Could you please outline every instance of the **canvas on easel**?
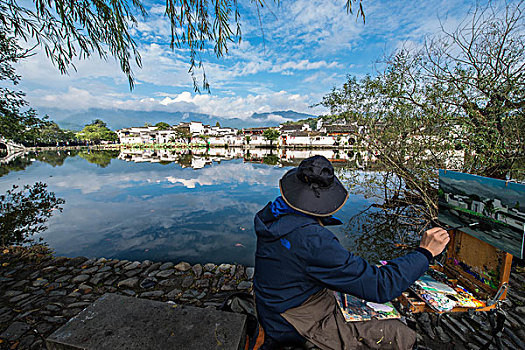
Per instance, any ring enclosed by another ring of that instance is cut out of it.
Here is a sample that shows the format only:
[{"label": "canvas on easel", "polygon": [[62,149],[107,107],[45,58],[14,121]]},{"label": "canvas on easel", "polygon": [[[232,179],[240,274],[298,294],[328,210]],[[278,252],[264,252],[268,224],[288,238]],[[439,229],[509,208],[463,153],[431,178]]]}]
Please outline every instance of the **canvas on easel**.
[{"label": "canvas on easel", "polygon": [[439,213],[438,220],[443,224],[451,227],[460,226],[466,226],[462,231],[514,256],[523,259],[525,230],[525,185],[506,181],[452,171],[439,170],[439,193],[438,197]]},{"label": "canvas on easel", "polygon": [[399,298],[402,305],[414,313],[423,312],[444,312],[487,311],[497,306],[497,301],[505,298],[509,279],[513,255],[524,257],[525,221],[525,185],[511,182],[445,170],[439,170],[439,223],[448,230],[451,239],[446,250],[443,265],[433,265],[427,274],[454,289],[457,293],[437,293],[429,287],[437,285],[433,283],[425,283],[424,278],[415,284]]}]

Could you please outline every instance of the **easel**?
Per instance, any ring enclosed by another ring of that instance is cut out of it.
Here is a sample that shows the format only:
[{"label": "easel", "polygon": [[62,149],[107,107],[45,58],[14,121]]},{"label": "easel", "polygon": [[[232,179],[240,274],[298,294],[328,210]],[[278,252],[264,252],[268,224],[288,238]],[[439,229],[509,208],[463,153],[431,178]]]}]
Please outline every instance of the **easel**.
[{"label": "easel", "polygon": [[[500,343],[499,334],[503,327],[504,315],[498,311],[499,307],[498,303],[506,298],[513,256],[475,237],[469,235],[459,230],[450,231],[450,239],[443,264],[436,264],[429,268],[445,273],[453,287],[457,284],[463,286],[472,293],[475,297],[484,302],[484,306],[476,308],[455,307],[447,312],[466,312],[470,313],[481,312],[488,312],[489,321],[493,329],[492,335],[498,348],[502,348]],[[404,293],[398,298],[401,304],[411,313],[436,312],[420,299],[412,291]],[[487,275],[488,270],[492,272],[492,276]]]}]

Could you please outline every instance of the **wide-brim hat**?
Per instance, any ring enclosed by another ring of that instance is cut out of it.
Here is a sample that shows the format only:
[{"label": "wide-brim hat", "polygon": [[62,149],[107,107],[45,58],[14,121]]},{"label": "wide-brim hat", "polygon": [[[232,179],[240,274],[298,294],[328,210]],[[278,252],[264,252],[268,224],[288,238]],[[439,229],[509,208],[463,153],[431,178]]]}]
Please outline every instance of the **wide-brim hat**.
[{"label": "wide-brim hat", "polygon": [[279,184],[282,197],[289,206],[296,210],[310,215],[322,217],[333,215],[336,212],[344,205],[349,196],[348,192],[339,180],[334,174],[334,169],[329,160],[322,156],[317,155],[303,160],[298,167],[290,170],[281,178]]}]

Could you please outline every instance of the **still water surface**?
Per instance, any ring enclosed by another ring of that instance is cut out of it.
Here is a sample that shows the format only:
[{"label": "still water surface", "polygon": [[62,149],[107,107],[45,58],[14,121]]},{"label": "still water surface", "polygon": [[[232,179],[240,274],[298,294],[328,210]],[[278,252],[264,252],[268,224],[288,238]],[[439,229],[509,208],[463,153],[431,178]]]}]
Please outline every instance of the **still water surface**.
[{"label": "still water surface", "polygon": [[[256,239],[253,227],[253,218],[256,212],[279,195],[278,179],[302,158],[322,151],[302,153],[285,161],[282,155],[271,155],[273,165],[261,164],[261,159],[269,159],[267,154],[258,158],[253,155],[212,155],[170,154],[175,161],[163,159],[152,151],[75,152],[55,151],[46,153],[28,154],[18,160],[20,166],[3,167],[0,179],[0,193],[6,192],[13,184],[22,185],[41,181],[48,184],[48,189],[65,200],[63,212],[56,211],[47,223],[48,229],[40,235],[58,255],[114,258],[134,260],[179,261],[183,260],[191,263],[232,262],[253,265]],[[346,248],[372,259],[390,257],[380,246],[370,252],[357,249],[359,233],[355,226],[348,223],[351,217],[371,205],[373,200],[352,193],[345,206],[336,214],[346,224],[331,229]],[[331,154],[332,159],[343,160],[349,155]],[[344,171],[344,163],[339,173]]]}]

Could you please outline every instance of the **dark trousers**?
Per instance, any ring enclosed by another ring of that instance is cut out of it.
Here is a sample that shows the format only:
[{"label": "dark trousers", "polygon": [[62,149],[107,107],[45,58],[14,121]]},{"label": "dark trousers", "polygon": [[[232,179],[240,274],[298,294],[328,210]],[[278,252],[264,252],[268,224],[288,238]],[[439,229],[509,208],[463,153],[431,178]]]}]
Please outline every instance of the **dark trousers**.
[{"label": "dark trousers", "polygon": [[390,349],[403,350],[412,349],[416,339],[416,333],[399,320],[373,320],[361,322],[346,322],[336,301],[333,292],[325,289],[315,294],[300,306],[286,311],[281,315],[306,339],[322,350],[379,349]]}]

